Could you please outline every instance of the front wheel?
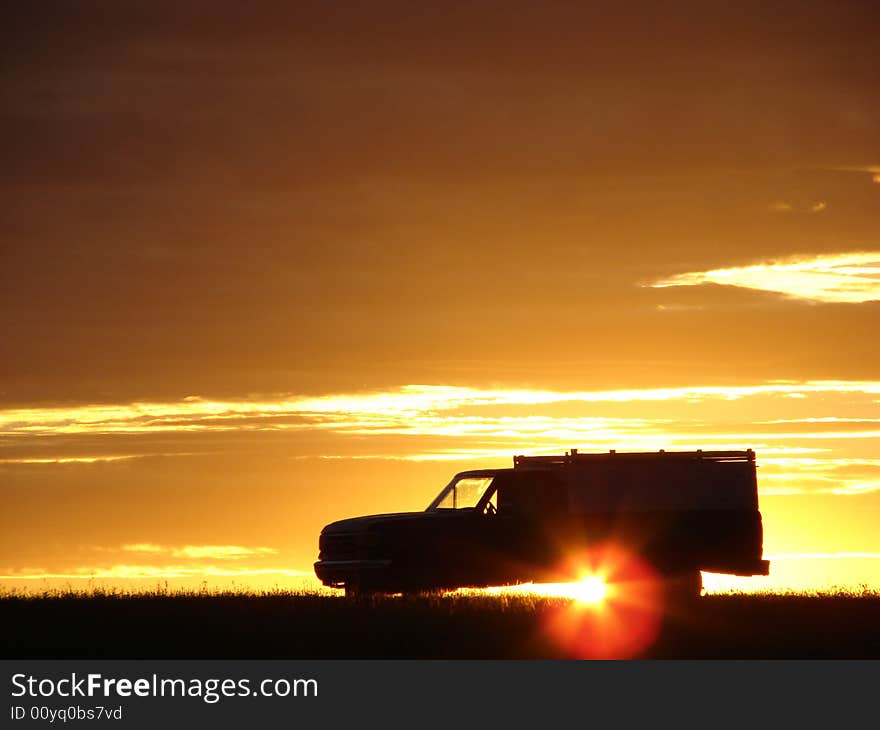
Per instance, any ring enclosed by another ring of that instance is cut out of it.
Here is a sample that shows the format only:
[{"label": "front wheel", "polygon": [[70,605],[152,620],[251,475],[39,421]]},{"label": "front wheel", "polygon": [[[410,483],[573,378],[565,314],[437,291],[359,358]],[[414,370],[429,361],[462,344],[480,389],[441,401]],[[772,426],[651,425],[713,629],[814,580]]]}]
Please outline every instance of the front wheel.
[{"label": "front wheel", "polygon": [[353,582],[351,583],[346,583],[344,587],[344,594],[347,599],[353,599],[358,600],[367,599],[371,597],[375,594],[375,590],[360,583]]}]

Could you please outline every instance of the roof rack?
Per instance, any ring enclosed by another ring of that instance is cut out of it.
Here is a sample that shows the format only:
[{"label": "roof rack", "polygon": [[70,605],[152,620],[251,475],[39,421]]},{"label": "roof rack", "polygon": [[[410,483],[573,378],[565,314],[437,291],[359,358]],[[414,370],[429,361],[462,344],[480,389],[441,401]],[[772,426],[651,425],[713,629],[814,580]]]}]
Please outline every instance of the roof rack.
[{"label": "roof rack", "polygon": [[700,450],[684,452],[679,452],[660,450],[656,452],[627,452],[619,453],[615,450],[599,453],[579,453],[577,449],[573,449],[562,455],[532,456],[514,455],[514,467],[533,465],[555,465],[562,466],[588,462],[655,461],[701,461],[724,462],[755,462],[755,452],[751,449],[736,451],[706,451]]}]

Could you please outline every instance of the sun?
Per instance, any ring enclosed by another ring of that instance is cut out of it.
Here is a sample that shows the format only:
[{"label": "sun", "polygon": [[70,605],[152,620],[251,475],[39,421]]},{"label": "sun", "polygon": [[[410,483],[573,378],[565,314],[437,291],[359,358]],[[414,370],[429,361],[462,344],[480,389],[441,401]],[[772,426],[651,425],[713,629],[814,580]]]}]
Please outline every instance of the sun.
[{"label": "sun", "polygon": [[595,575],[589,575],[570,585],[570,595],[579,603],[583,604],[596,605],[602,603],[606,598],[608,594],[608,586],[604,580],[599,576]]}]

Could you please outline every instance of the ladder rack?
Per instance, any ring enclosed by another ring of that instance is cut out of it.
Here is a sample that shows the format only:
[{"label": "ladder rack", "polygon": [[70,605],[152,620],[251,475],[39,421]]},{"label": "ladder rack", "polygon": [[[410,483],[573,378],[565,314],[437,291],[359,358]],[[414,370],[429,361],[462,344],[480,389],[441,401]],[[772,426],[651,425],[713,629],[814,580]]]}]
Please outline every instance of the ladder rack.
[{"label": "ladder rack", "polygon": [[755,462],[755,452],[751,449],[736,451],[705,451],[701,450],[682,452],[678,452],[661,450],[657,452],[619,452],[615,450],[599,453],[579,453],[577,449],[572,450],[561,455],[534,456],[514,455],[514,468],[530,466],[564,466],[595,462],[642,462],[687,461],[736,462]]}]

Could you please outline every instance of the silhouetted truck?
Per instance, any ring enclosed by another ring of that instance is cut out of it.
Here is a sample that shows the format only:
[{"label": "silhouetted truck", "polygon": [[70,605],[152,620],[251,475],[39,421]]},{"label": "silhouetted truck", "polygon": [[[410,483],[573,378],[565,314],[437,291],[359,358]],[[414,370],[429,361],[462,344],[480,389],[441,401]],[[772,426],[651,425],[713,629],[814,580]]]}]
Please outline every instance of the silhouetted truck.
[{"label": "silhouetted truck", "polygon": [[384,514],[348,519],[328,524],[321,532],[315,572],[324,585],[345,588],[347,594],[366,592],[401,592],[572,580],[566,558],[576,552],[612,542],[623,546],[651,566],[656,575],[680,592],[700,595],[702,571],[740,575],[769,575],[769,562],[762,558],[763,528],[758,503],[755,455],[752,450],[630,453],[578,453],[575,449],[559,456],[515,456],[513,468],[465,471],[456,475],[423,512]]}]

